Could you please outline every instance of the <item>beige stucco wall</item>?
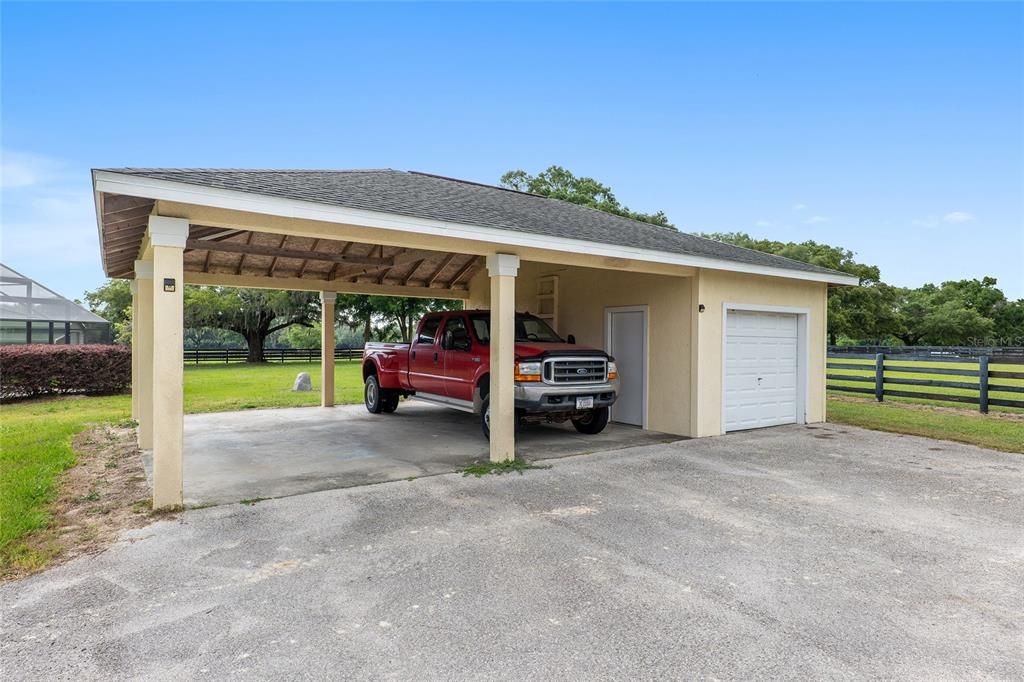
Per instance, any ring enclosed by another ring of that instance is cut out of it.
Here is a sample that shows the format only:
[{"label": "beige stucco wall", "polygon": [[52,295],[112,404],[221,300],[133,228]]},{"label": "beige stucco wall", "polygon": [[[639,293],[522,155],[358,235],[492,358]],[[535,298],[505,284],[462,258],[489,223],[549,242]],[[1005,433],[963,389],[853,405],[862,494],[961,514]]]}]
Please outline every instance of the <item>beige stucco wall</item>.
[{"label": "beige stucco wall", "polygon": [[[695,277],[676,277],[524,262],[516,281],[517,310],[536,310],[536,278],[552,274],[559,276],[559,322],[557,331],[564,336],[573,333],[579,343],[604,348],[605,344],[605,307],[648,305],[649,334],[648,428],[688,436],[705,436],[722,434],[723,332],[723,304],[746,304],[807,309],[808,357],[806,420],[813,423],[825,420],[826,284],[702,269]],[[488,308],[488,277],[483,272],[471,281],[467,308]],[[699,314],[697,305],[704,304],[705,312]]]},{"label": "beige stucco wall", "polygon": [[[516,310],[536,312],[537,277],[557,274],[559,291],[558,332],[563,336],[574,334],[578,343],[605,349],[605,308],[610,307],[648,305],[648,428],[681,435],[690,434],[690,323],[689,310],[691,278],[655,275],[589,268],[559,266],[534,262],[523,262],[516,280]],[[488,276],[482,272],[470,284],[469,308],[488,308]]]},{"label": "beige stucco wall", "polygon": [[[691,421],[696,427],[692,435],[699,436],[722,434],[723,332],[723,305],[727,303],[802,308],[808,309],[808,365],[806,419],[809,423],[825,421],[825,389],[827,284],[702,269],[695,278],[694,297],[691,315],[697,334],[696,344],[691,347],[691,371],[695,379],[691,387],[694,396],[700,400],[691,399]],[[697,304],[705,304],[705,312],[697,313]]]}]

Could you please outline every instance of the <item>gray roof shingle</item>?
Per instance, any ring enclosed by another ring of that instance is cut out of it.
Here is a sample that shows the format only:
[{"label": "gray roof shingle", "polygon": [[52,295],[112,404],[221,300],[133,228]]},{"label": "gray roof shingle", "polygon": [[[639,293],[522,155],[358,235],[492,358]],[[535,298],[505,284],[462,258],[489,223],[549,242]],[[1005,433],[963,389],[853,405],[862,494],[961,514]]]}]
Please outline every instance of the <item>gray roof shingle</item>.
[{"label": "gray roof shingle", "polygon": [[740,263],[822,274],[842,274],[830,269],[715,241],[611,214],[560,200],[493,186],[417,172],[389,170],[162,169],[133,168],[111,168],[104,171],[195,185],[366,210],[494,228],[517,232],[711,258]]}]

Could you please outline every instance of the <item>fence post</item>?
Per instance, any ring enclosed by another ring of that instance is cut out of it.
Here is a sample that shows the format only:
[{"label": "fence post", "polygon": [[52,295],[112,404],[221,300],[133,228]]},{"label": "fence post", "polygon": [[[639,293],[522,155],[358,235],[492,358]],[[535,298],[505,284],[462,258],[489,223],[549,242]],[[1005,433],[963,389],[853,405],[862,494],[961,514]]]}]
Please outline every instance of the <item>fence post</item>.
[{"label": "fence post", "polygon": [[981,356],[978,358],[979,370],[979,409],[981,413],[987,414],[989,411],[989,375],[989,356]]},{"label": "fence post", "polygon": [[875,393],[876,401],[882,402],[884,398],[884,365],[885,353],[878,353],[875,358]]}]

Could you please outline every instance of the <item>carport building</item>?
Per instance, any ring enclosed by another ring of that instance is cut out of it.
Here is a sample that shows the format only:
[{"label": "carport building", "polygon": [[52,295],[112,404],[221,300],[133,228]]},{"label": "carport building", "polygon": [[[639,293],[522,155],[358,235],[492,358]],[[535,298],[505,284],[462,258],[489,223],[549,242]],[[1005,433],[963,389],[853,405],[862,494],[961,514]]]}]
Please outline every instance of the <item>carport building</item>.
[{"label": "carport building", "polygon": [[[387,170],[329,171],[174,169],[106,169],[92,171],[103,265],[108,276],[134,279],[133,410],[139,422],[139,447],[153,449],[154,507],[174,506],[182,502],[182,308],[184,283],[323,292],[324,315],[332,316],[335,293],[446,297],[491,310],[491,458],[500,461],[514,457],[513,398],[513,313],[527,310],[546,318],[561,335],[573,334],[580,343],[606,349],[617,358],[623,386],[612,419],[691,438],[775,424],[819,422],[825,419],[826,296],[829,285],[857,285],[857,278],[824,268],[721,243],[545,197],[428,174]],[[323,354],[323,406],[333,405],[333,353]],[[323,349],[334,348],[332,325],[324,325]]]}]

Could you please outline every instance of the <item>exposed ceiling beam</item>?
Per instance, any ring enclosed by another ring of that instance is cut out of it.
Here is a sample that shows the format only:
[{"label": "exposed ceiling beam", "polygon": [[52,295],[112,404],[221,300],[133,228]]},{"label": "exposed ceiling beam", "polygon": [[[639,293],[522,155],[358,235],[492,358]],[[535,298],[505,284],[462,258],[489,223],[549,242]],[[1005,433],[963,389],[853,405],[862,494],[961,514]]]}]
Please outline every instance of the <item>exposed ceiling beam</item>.
[{"label": "exposed ceiling beam", "polygon": [[[298,271],[297,275],[298,279],[302,277],[308,264],[310,259],[307,258],[303,260]],[[318,246],[321,240],[319,239],[314,239],[313,243],[310,247],[310,252],[315,253]]]},{"label": "exposed ceiling beam", "polygon": [[232,242],[214,242],[188,239],[185,248],[193,250],[204,250],[209,249],[217,251],[284,258],[291,258],[299,260],[306,259],[338,263],[386,266],[391,266],[396,264],[394,257],[376,258],[353,256],[322,252],[312,253],[308,251],[286,249],[253,244],[244,244]]},{"label": "exposed ceiling beam", "polygon": [[456,256],[456,253],[449,253],[444,258],[441,264],[431,275],[426,281],[426,286],[430,286],[437,281],[441,273],[449,266]]},{"label": "exposed ceiling beam", "polygon": [[[273,276],[276,266],[278,262],[278,257],[274,256],[272,260],[270,266],[268,270],[268,276]],[[278,245],[278,248],[283,248],[287,239],[287,235],[282,235],[281,239]]]},{"label": "exposed ceiling beam", "polygon": [[[241,256],[238,263],[235,275],[241,275],[247,253],[246,251],[242,251]],[[255,233],[251,232],[248,235],[245,245],[245,247],[249,247]],[[199,242],[202,243],[207,243],[205,242]]]},{"label": "exposed ceiling beam", "polygon": [[449,288],[450,288],[457,284],[462,277],[479,264],[479,258],[473,255],[458,271],[448,284]]},{"label": "exposed ceiling beam", "polygon": [[414,263],[412,267],[406,275],[402,281],[402,285],[405,286],[409,284],[413,277],[415,273],[423,263],[426,259],[420,259]]}]

